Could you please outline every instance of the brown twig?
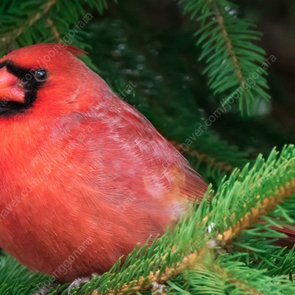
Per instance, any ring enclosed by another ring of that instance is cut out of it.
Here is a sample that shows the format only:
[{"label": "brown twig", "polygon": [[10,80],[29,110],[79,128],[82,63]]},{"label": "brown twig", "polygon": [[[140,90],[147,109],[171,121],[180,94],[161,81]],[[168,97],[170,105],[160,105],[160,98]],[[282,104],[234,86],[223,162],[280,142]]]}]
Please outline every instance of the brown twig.
[{"label": "brown twig", "polygon": [[287,187],[282,187],[277,192],[276,190],[275,194],[280,197],[270,197],[265,199],[259,204],[257,208],[252,208],[251,212],[248,212],[244,217],[240,219],[240,221],[231,228],[223,233],[218,235],[218,239],[227,243],[233,238],[238,236],[243,230],[249,227],[254,223],[262,216],[275,209],[276,205],[281,203],[287,198],[292,196],[295,192],[295,179],[285,185]]},{"label": "brown twig", "polygon": [[[175,276],[180,273],[184,270],[189,268],[194,265],[197,261],[201,259],[203,252],[197,251],[185,257],[181,262],[177,263],[175,267],[166,267],[165,271],[159,276],[159,270],[155,274],[151,272],[147,281],[146,278],[142,277],[135,281],[123,285],[121,289],[117,291],[111,290],[106,294],[110,295],[120,295],[133,294],[140,291],[141,292],[150,289],[153,285],[153,283],[157,283],[161,284],[167,282],[171,277]],[[97,293],[99,292],[95,291],[91,295],[102,295],[102,293]],[[132,286],[132,288],[129,287]]]},{"label": "brown twig", "polygon": [[264,295],[251,286],[240,280],[238,280],[231,274],[227,273],[225,269],[220,268],[219,266],[215,264],[214,267],[214,271],[217,273],[219,273],[226,278],[224,279],[229,281],[229,283],[237,285],[238,287],[244,291],[247,291],[249,294],[249,292],[254,295]]},{"label": "brown twig", "polygon": [[214,167],[218,168],[223,171],[223,172],[228,173],[233,171],[233,166],[230,165],[225,162],[218,161],[214,158],[212,158],[205,154],[201,154],[196,151],[197,150],[191,150],[188,146],[187,148],[183,148],[182,145],[174,141],[170,141],[176,148],[177,150],[186,152],[187,154],[196,158],[200,161],[205,163],[214,165]]},{"label": "brown twig", "polygon": [[56,41],[60,41],[61,40],[60,35],[55,25],[54,26],[54,22],[51,19],[47,18],[47,22],[56,40]]},{"label": "brown twig", "polygon": [[221,29],[222,34],[227,46],[230,58],[231,58],[235,69],[236,74],[239,80],[241,85],[243,86],[245,83],[241,70],[238,63],[237,58],[232,45],[226,29],[224,24],[224,20],[215,2],[215,0],[208,0],[214,7],[214,11],[219,25]]}]

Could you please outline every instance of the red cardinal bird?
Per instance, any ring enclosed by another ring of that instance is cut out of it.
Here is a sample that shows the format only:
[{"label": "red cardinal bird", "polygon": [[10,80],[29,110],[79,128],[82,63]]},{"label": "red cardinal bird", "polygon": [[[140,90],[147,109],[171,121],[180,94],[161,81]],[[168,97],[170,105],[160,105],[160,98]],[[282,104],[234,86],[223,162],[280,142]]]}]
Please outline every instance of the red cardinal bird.
[{"label": "red cardinal bird", "polygon": [[30,269],[49,274],[63,281],[71,281],[77,278],[107,271],[120,256],[128,254],[138,242],[144,243],[150,235],[162,234],[171,222],[178,219],[191,205],[193,200],[202,197],[207,187],[205,183],[176,149],[164,139],[144,116],[113,93],[106,83],[74,55],[85,53],[76,47],[54,44],[39,44],[15,50],[0,59],[0,141],[0,246]]}]

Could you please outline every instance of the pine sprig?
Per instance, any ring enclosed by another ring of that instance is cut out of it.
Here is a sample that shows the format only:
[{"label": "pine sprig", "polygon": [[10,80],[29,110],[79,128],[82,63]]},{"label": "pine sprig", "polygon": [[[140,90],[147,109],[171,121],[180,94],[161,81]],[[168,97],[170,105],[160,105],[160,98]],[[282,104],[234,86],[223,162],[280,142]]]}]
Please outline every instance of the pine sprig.
[{"label": "pine sprig", "polygon": [[[44,16],[43,15],[47,13],[53,5],[55,5],[58,0],[50,0],[45,2],[43,0],[43,5],[41,5],[41,2],[32,9],[34,11],[26,10],[22,11],[19,16],[19,9],[16,10],[16,7],[13,7],[13,5],[7,9],[1,9],[3,14],[6,13],[6,17],[2,19],[1,26],[2,36],[0,39],[1,45],[9,44],[12,40],[20,36],[25,31],[33,25],[37,21]],[[25,3],[22,7],[27,8],[29,5],[29,3]],[[12,20],[17,21],[17,26],[15,29],[15,23],[12,22]],[[5,7],[7,3],[2,3],[3,7]],[[18,19],[16,19],[15,14],[18,14]]]},{"label": "pine sprig", "polygon": [[271,294],[268,292],[272,291],[272,294],[292,294],[295,289],[294,284],[285,278],[287,277],[278,277],[272,278],[266,275],[266,271],[253,269],[246,267],[245,264],[233,260],[230,255],[221,255],[215,262],[212,256],[207,255],[206,259],[202,259],[201,263],[197,263],[190,269],[184,272],[183,275],[187,282],[188,287],[185,289],[192,294],[224,294],[247,295],[258,295]]},{"label": "pine sprig", "polygon": [[[61,42],[68,45],[73,45],[85,49],[90,47],[83,39],[88,35],[83,29],[93,17],[89,12],[95,9],[101,14],[107,7],[108,2],[105,0],[87,0],[83,1],[75,0],[64,1],[56,0],[35,0],[25,1],[18,0],[14,1],[2,1],[0,4],[0,56],[1,56],[14,49],[38,43]],[[97,71],[97,69],[92,63],[90,59],[86,57],[85,62],[93,69]],[[70,13],[63,13],[66,11]]]},{"label": "pine sprig", "polygon": [[247,294],[251,295],[256,294],[262,295],[267,294],[291,294],[294,292],[295,288],[294,284],[288,280],[287,276],[281,276],[271,277],[267,275],[267,271],[265,269],[261,270],[257,269],[249,268],[244,264],[234,260],[231,255],[227,254],[225,255],[221,255],[216,261],[224,271],[229,281],[235,289],[233,294]]},{"label": "pine sprig", "polygon": [[185,12],[189,12],[192,19],[197,20],[201,27],[194,35],[198,37],[197,45],[202,45],[202,53],[199,60],[205,59],[207,65],[203,73],[208,75],[208,86],[213,90],[215,95],[220,94],[224,94],[229,97],[222,103],[226,104],[230,98],[238,99],[239,103],[239,107],[242,112],[250,113],[250,104],[255,99],[267,99],[270,97],[267,93],[268,86],[265,77],[266,71],[262,70],[258,76],[255,85],[253,84],[251,78],[258,68],[265,60],[265,52],[253,42],[260,39],[261,34],[253,29],[254,25],[250,21],[240,18],[238,14],[238,6],[227,0],[218,1],[214,0],[178,0],[179,4],[183,4]]},{"label": "pine sprig", "polygon": [[3,252],[0,256],[0,294],[3,295],[26,294],[30,295],[33,294],[33,291],[38,291],[36,286],[46,280],[46,276],[41,274],[33,274],[29,271],[23,266],[18,263],[15,259],[8,255],[4,255]]},{"label": "pine sprig", "polygon": [[[238,251],[235,255],[235,259],[246,263],[249,267],[263,270],[267,270],[266,274],[273,277],[282,275],[287,276],[292,276],[295,270],[294,267],[294,261],[295,257],[294,252],[294,238],[293,234],[289,238],[288,233],[288,228],[292,228],[294,234],[294,226],[295,222],[291,215],[295,213],[295,198],[293,197],[285,200],[281,205],[277,205],[275,210],[271,212],[266,216],[262,216],[260,221],[253,226],[253,227],[243,231],[242,233],[233,243],[235,250]],[[290,248],[285,248],[287,244]]]},{"label": "pine sprig", "polygon": [[212,202],[212,206],[219,209],[215,211],[213,209],[208,219],[212,227],[217,228],[223,233],[217,237],[221,240],[228,241],[241,233],[242,230],[248,227],[260,217],[274,209],[276,205],[281,204],[287,197],[292,197],[295,191],[295,155],[294,146],[290,145],[284,147],[279,157],[277,151],[273,150],[266,161],[260,154],[251,170],[247,164],[242,171],[235,170],[229,179],[220,185]]}]

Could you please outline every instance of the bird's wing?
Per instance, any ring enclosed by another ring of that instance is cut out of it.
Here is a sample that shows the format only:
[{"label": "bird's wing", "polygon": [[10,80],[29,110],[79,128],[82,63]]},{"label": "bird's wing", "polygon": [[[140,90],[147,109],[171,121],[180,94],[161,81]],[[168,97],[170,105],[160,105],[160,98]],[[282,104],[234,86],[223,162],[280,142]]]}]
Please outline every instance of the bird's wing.
[{"label": "bird's wing", "polygon": [[[188,162],[175,147],[162,136],[144,116],[132,107],[117,97],[115,97],[110,100],[101,102],[92,112],[88,112],[86,120],[81,125],[85,129],[89,126],[91,130],[85,139],[85,145],[92,148],[90,160],[94,170],[99,175],[94,175],[93,181],[98,182],[98,187],[111,190],[113,194],[115,191],[122,196],[122,192],[129,194],[136,192],[142,199],[149,198],[155,199],[160,198],[168,202],[175,197],[180,198],[185,198],[190,200],[201,199],[207,190],[207,185],[196,171],[192,168]],[[81,152],[86,149],[82,147]]]}]

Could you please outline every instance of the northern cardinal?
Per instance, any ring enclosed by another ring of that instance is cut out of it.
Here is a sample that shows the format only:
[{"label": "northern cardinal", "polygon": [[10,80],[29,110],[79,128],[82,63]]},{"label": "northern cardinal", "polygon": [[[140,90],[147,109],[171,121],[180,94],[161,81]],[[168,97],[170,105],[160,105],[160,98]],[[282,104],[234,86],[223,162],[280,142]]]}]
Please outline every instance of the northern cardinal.
[{"label": "northern cardinal", "polygon": [[144,243],[150,235],[162,234],[166,227],[188,210],[195,199],[202,198],[208,186],[177,150],[164,138],[157,131],[143,115],[116,95],[101,78],[75,56],[85,52],[75,47],[57,44],[39,44],[12,51],[0,60],[0,246],[30,269],[53,275],[59,280],[68,281],[95,273],[100,274],[108,270],[119,257],[128,254],[139,242]]}]

